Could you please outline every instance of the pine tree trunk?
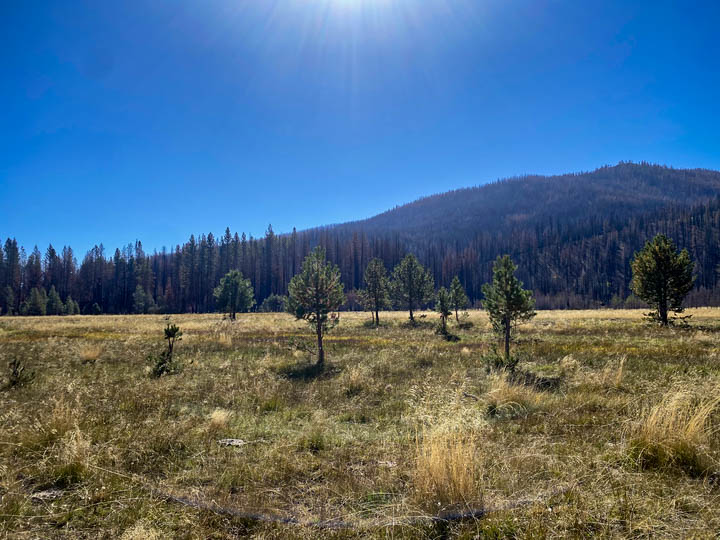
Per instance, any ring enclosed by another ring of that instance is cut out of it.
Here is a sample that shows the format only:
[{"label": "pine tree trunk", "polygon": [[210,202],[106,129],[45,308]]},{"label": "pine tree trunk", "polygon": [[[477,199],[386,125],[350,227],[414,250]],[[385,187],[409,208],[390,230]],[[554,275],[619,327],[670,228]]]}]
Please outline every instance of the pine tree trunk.
[{"label": "pine tree trunk", "polygon": [[455,312],[456,318],[456,322],[460,323],[459,322],[458,311],[456,308]]},{"label": "pine tree trunk", "polygon": [[510,325],[509,321],[504,321],[504,335],[505,355],[505,359],[508,363],[510,359]]},{"label": "pine tree trunk", "polygon": [[317,329],[318,355],[317,365],[321,367],[324,365],[324,355],[323,342],[322,327],[318,322]]},{"label": "pine tree trunk", "polygon": [[379,313],[377,309],[375,311],[375,325],[378,326],[379,326]]}]

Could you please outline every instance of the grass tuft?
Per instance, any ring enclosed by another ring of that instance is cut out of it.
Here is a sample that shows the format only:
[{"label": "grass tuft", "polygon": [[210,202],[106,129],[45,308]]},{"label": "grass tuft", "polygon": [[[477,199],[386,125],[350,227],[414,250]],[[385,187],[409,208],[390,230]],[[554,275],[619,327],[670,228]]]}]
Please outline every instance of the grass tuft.
[{"label": "grass tuft", "polygon": [[710,422],[713,413],[720,404],[720,396],[713,399],[698,400],[686,391],[665,395],[662,401],[650,409],[635,428],[628,446],[629,455],[641,469],[676,469],[695,477],[717,472],[715,462],[712,457],[713,450],[717,451],[716,431]]},{"label": "grass tuft", "polygon": [[512,417],[523,416],[547,407],[551,399],[547,393],[538,391],[532,386],[510,382],[508,374],[503,373],[494,375],[491,379],[486,399],[486,410],[488,415],[492,417]]},{"label": "grass tuft", "polygon": [[228,422],[232,415],[232,412],[224,409],[215,409],[211,414],[209,420],[209,428],[211,432],[216,432],[225,430],[227,428]]},{"label": "grass tuft", "polygon": [[478,449],[473,439],[469,436],[456,429],[418,434],[416,438],[416,451],[413,483],[417,500],[424,509],[435,511],[461,507],[481,507],[482,493],[480,488],[482,468]]},{"label": "grass tuft", "polygon": [[94,364],[99,359],[102,354],[103,350],[101,347],[94,344],[86,344],[80,348],[78,354],[80,359],[83,364]]}]

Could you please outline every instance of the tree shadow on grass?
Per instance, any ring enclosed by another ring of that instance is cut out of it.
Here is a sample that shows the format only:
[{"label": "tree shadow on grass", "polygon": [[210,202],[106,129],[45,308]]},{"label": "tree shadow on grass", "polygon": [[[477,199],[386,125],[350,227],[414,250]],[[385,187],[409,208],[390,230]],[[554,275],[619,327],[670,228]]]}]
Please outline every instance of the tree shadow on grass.
[{"label": "tree shadow on grass", "polygon": [[534,388],[540,391],[556,391],[559,389],[562,382],[562,377],[547,377],[539,375],[529,371],[524,371],[517,369],[516,370],[508,374],[508,381],[512,384],[525,386]]},{"label": "tree shadow on grass", "polygon": [[310,363],[308,364],[291,364],[280,367],[276,370],[278,374],[290,380],[307,381],[322,378],[330,378],[338,374],[340,370],[336,367],[327,363],[323,366],[316,363]]},{"label": "tree shadow on grass", "polygon": [[436,327],[436,322],[422,319],[418,317],[413,321],[407,320],[400,323],[399,326],[401,328],[418,330],[421,329],[431,329]]}]

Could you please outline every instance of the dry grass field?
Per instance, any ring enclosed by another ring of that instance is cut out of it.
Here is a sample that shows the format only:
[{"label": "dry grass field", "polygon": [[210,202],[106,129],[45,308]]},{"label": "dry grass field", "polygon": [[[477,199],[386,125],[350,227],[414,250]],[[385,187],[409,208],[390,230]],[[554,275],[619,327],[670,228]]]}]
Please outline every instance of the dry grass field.
[{"label": "dry grass field", "polygon": [[[217,315],[174,315],[169,319],[185,332],[175,350],[182,372],[152,379],[149,355],[163,350],[164,316],[0,318],[0,351],[3,385],[0,395],[0,536],[15,538],[226,538],[246,535],[261,538],[439,538],[638,537],[715,538],[720,527],[720,309],[696,309],[688,328],[662,329],[644,322],[639,311],[540,312],[532,322],[520,327],[516,347],[524,377],[512,381],[493,368],[493,339],[485,313],[473,311],[462,328],[450,325],[461,341],[449,342],[434,333],[437,315],[428,312],[417,327],[408,327],[405,313],[381,314],[382,327],[373,329],[368,314],[345,314],[327,339],[328,368],[315,374],[302,344],[312,337],[307,326],[284,314],[247,314],[232,323]],[[27,384],[6,388],[9,361],[23,360],[36,377]],[[430,519],[474,511],[476,516],[460,520]],[[218,443],[223,439],[237,439],[232,446]]]}]

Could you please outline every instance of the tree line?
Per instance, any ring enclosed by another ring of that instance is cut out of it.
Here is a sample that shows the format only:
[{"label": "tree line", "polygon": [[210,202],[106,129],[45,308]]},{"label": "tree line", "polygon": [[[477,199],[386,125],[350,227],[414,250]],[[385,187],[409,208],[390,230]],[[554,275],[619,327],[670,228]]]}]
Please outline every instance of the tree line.
[{"label": "tree line", "polygon": [[40,314],[43,297],[47,313],[57,313],[57,293],[66,312],[95,313],[152,313],[213,312],[217,306],[214,291],[229,270],[237,270],[252,283],[256,310],[282,310],[280,297],[287,294],[291,278],[299,272],[302,260],[317,246],[324,247],[328,260],[339,267],[347,294],[344,309],[361,309],[364,270],[372,259],[380,259],[387,268],[394,268],[409,252],[414,254],[436,284],[448,288],[456,276],[474,306],[483,298],[482,287],[492,276],[492,264],[499,254],[509,254],[518,266],[518,276],[534,292],[538,308],[637,307],[637,301],[631,290],[631,259],[649,238],[661,233],[676,240],[694,259],[695,286],[686,299],[689,305],[720,305],[718,282],[720,259],[720,201],[715,200],[693,207],[673,206],[614,223],[591,217],[573,224],[550,220],[542,226],[520,228],[494,234],[480,232],[464,243],[430,239],[425,243],[405,239],[398,233],[365,233],[362,229],[328,228],[276,235],[270,226],[262,239],[230,232],[229,228],[218,240],[212,233],[189,237],[189,241],[170,250],[146,253],[140,241],[108,254],[102,244],[93,247],[79,262],[70,246],[58,251],[50,245],[43,255],[37,247],[28,255],[12,238],[6,239],[0,252],[0,309],[3,314]]}]

